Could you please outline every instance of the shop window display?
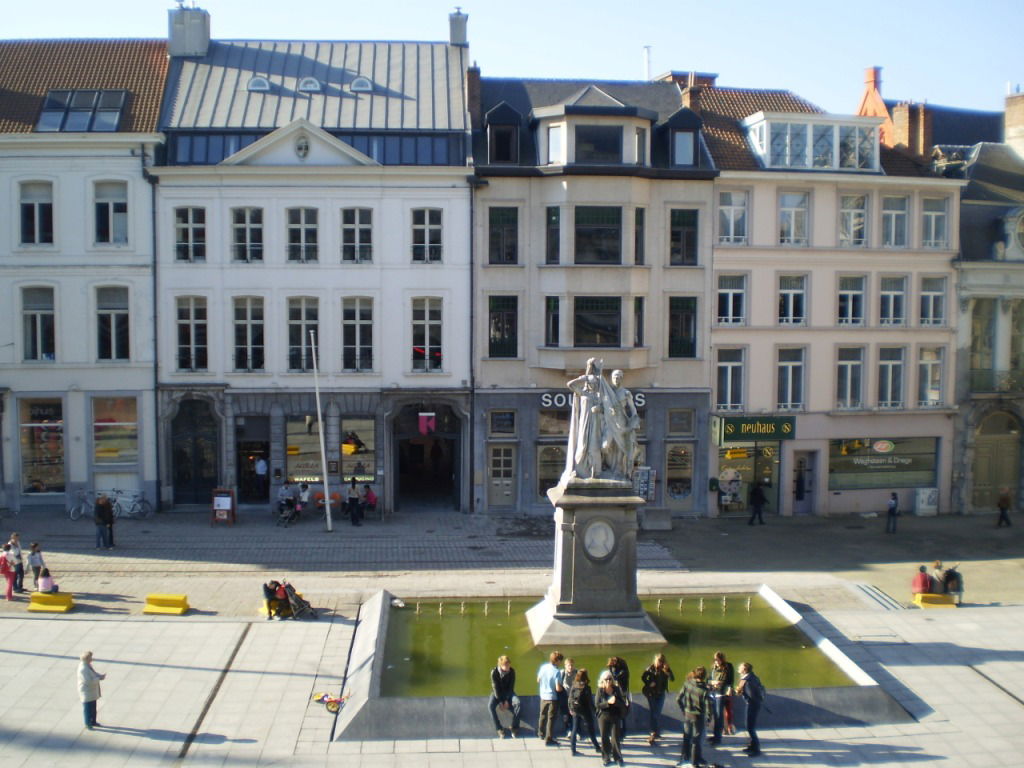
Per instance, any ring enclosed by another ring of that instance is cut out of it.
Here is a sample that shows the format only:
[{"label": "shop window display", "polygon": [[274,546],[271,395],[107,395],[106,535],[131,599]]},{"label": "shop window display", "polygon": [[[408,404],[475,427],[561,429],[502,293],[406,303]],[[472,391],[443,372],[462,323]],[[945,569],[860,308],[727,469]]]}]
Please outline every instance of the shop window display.
[{"label": "shop window display", "polygon": [[375,431],[373,418],[344,418],[342,421],[341,468],[344,481],[350,481],[353,476],[358,483],[372,483],[376,481]]},{"label": "shop window display", "polygon": [[63,418],[61,401],[57,399],[41,399],[37,400],[22,400],[19,404],[19,421],[21,464],[21,485],[23,493],[29,494],[48,493],[63,493],[65,489]]}]

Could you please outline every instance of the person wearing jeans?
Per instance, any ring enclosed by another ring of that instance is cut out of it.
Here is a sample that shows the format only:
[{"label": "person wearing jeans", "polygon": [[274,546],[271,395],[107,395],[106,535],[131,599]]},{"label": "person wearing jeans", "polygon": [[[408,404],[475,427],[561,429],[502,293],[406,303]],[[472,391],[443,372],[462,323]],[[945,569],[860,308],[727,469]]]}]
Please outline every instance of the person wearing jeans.
[{"label": "person wearing jeans", "polygon": [[756,729],[759,711],[765,699],[765,690],[758,677],[754,674],[752,665],[747,662],[742,662],[739,668],[741,680],[736,690],[746,700],[746,727],[750,741],[744,750],[748,755],[753,756],[760,754],[760,744]]},{"label": "person wearing jeans", "polygon": [[709,685],[711,696],[713,718],[713,734],[709,744],[718,744],[721,740],[725,723],[725,714],[729,704],[735,680],[733,665],[727,661],[723,652],[719,651],[714,654],[712,669],[710,673]]},{"label": "person wearing jeans", "polygon": [[511,709],[512,715],[511,733],[514,739],[518,734],[521,711],[521,703],[519,698],[515,693],[515,671],[512,667],[508,656],[503,655],[498,658],[496,666],[491,672],[492,691],[488,705],[494,727],[500,739],[505,737],[505,731],[498,718],[497,711],[499,707],[506,710]]},{"label": "person wearing jeans", "polygon": [[94,521],[96,528],[96,549],[112,547],[113,506],[109,498],[106,494],[100,494],[96,500],[94,508]]},{"label": "person wearing jeans", "polygon": [[560,667],[564,658],[562,654],[557,651],[552,651],[549,656],[549,661],[541,666],[538,671],[537,680],[539,688],[540,707],[540,713],[537,730],[538,736],[544,738],[546,745],[556,745],[554,726],[558,711],[558,694],[562,689],[562,671]]},{"label": "person wearing jeans", "polygon": [[652,746],[660,735],[660,720],[669,683],[674,681],[674,676],[664,654],[658,653],[654,658],[652,663],[642,674],[643,692],[648,704],[650,734],[648,738],[648,744]]},{"label": "person wearing jeans", "polygon": [[100,681],[105,679],[105,674],[98,673],[92,666],[93,655],[91,651],[87,651],[81,654],[77,673],[77,677],[80,699],[83,705],[83,715],[86,728],[91,729],[100,725],[97,721],[97,702],[101,695]]}]

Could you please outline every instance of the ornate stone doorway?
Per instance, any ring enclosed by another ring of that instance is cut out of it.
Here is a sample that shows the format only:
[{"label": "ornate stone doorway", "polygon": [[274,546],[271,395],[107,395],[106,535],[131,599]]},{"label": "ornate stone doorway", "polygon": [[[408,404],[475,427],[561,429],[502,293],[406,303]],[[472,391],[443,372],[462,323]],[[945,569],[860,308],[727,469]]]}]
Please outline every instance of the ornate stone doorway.
[{"label": "ornate stone doorway", "polygon": [[1011,494],[1016,497],[1019,485],[1021,424],[1016,417],[1006,412],[997,412],[985,416],[975,433],[975,446],[972,471],[973,478],[972,505],[973,509],[990,509],[995,508],[1000,488],[1004,486],[1010,489]]}]

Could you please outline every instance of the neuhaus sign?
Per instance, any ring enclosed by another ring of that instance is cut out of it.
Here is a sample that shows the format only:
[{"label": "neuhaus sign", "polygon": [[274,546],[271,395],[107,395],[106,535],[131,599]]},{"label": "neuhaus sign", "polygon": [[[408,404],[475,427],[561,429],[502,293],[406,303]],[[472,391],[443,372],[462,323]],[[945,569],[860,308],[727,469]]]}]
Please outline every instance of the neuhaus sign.
[{"label": "neuhaus sign", "polygon": [[735,417],[717,416],[712,418],[712,431],[716,445],[722,445],[727,443],[760,440],[784,440],[796,438],[795,417]]}]

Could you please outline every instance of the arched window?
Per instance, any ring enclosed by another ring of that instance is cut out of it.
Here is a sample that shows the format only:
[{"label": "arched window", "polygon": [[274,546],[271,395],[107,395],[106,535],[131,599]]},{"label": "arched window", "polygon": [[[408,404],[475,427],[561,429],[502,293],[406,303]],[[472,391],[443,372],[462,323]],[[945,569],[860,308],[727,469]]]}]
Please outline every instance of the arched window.
[{"label": "arched window", "polygon": [[360,76],[353,79],[350,84],[350,90],[353,92],[371,92],[373,89],[372,83],[368,78]]},{"label": "arched window", "polygon": [[254,76],[248,81],[247,90],[251,92],[270,92],[270,82],[266,77],[260,76]]},{"label": "arched window", "polygon": [[299,81],[298,88],[298,92],[317,93],[321,92],[321,84],[315,77],[304,77]]}]

